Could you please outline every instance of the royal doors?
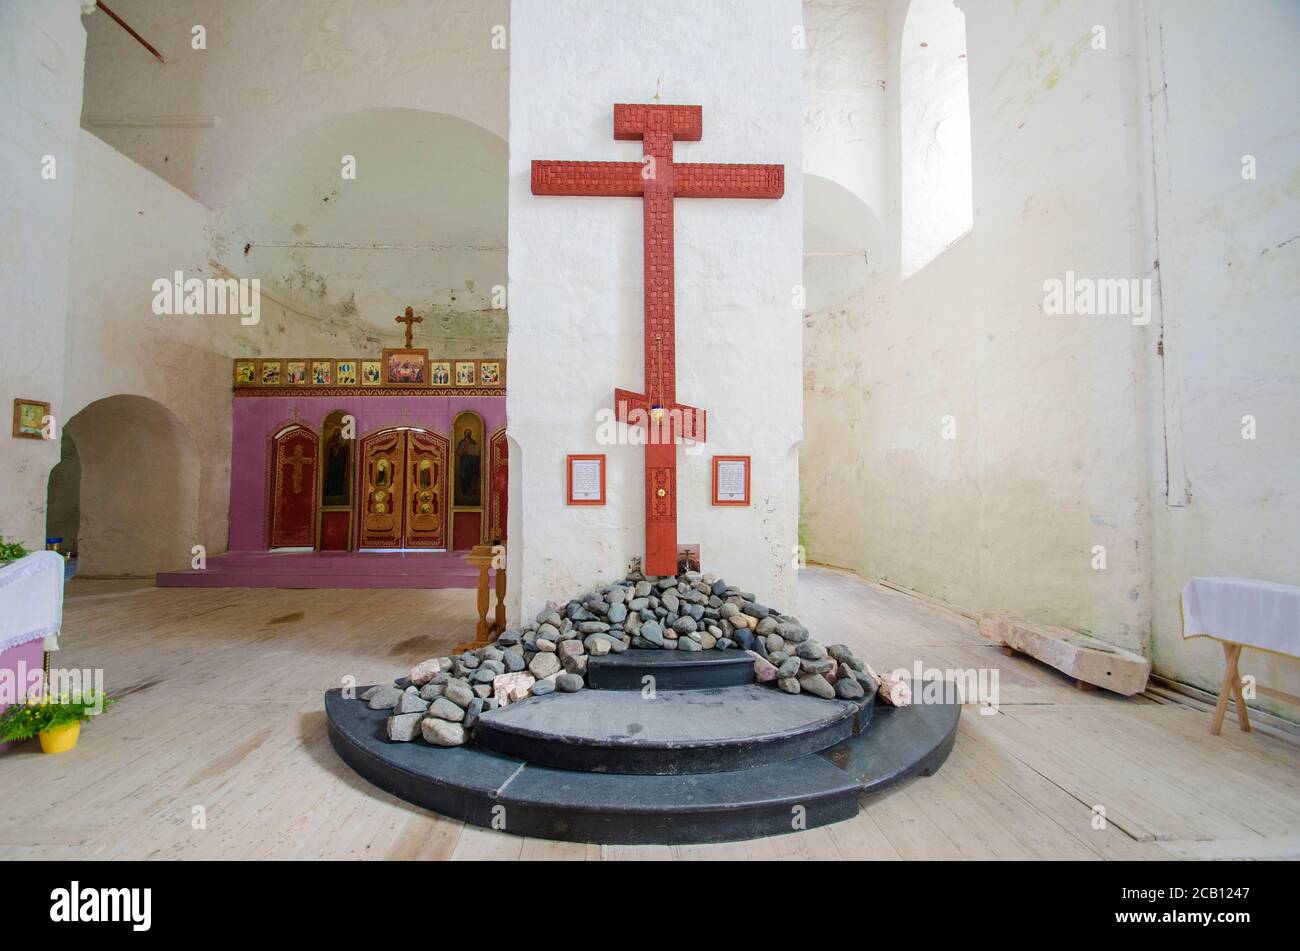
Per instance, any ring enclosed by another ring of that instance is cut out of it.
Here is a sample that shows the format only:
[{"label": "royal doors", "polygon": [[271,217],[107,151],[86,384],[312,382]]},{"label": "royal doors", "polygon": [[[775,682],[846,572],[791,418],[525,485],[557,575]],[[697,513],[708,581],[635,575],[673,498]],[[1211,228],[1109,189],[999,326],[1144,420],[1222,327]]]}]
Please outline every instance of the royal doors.
[{"label": "royal doors", "polygon": [[449,443],[446,437],[419,429],[393,429],[370,434],[361,441],[360,453],[359,548],[442,549],[447,548],[448,476]]}]

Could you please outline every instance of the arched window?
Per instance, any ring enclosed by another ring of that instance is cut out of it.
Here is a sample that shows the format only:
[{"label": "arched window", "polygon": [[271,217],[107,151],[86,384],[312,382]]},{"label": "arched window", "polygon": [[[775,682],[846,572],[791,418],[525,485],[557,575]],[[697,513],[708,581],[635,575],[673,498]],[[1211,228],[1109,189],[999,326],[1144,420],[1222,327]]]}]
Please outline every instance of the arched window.
[{"label": "arched window", "polygon": [[964,14],[949,0],[912,0],[903,26],[900,61],[900,146],[902,237],[901,258],[903,277],[908,277],[935,259],[973,226],[971,128]]}]

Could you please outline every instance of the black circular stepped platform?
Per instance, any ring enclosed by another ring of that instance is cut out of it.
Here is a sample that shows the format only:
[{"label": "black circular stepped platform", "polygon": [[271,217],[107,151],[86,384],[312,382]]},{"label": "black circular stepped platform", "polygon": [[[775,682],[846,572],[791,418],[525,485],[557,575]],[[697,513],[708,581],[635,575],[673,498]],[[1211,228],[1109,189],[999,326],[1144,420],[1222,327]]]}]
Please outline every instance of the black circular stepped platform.
[{"label": "black circular stepped platform", "polygon": [[819,752],[851,736],[858,711],[856,704],[788,694],[753,682],[737,687],[656,692],[651,700],[633,691],[584,690],[572,695],[557,693],[483,714],[474,730],[474,742],[484,748],[534,764],[567,770],[646,775],[678,775],[746,770]]},{"label": "black circular stepped platform", "polygon": [[[398,743],[387,740],[387,714],[331,689],[324,697],[331,743],[345,762],[377,787],[424,808],[477,825],[540,838],[615,844],[681,844],[728,841],[779,834],[841,821],[857,814],[860,793],[875,791],[915,775],[930,775],[942,765],[954,742],[961,707],[954,703],[916,705],[900,709],[790,695],[752,682],[740,686],[656,691],[653,701],[620,689],[595,689],[531,698],[481,716],[470,745],[438,749],[421,741]],[[643,676],[645,667],[665,664],[659,651],[625,652],[620,675]],[[630,772],[629,765],[660,770],[658,774]],[[795,729],[791,736],[771,730],[782,723]],[[711,668],[711,676],[726,676],[723,666]],[[658,681],[670,667],[657,666]],[[703,722],[689,723],[690,710]],[[685,677],[708,679],[687,671]]]},{"label": "black circular stepped platform", "polygon": [[687,690],[751,685],[754,681],[754,659],[744,651],[734,650],[723,651],[713,650],[694,652],[638,649],[589,657],[586,680],[589,687],[601,690],[643,690],[647,685],[647,676],[656,690]]}]

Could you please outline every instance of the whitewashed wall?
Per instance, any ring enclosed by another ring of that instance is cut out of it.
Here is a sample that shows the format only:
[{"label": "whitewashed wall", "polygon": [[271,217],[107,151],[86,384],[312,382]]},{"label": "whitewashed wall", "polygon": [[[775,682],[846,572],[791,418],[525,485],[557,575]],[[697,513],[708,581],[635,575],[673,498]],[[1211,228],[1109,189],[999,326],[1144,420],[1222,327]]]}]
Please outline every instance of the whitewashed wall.
[{"label": "whitewashed wall", "polygon": [[[60,423],[65,417],[62,391],[70,243],[74,203],[85,44],[80,5],[74,0],[11,0],[0,5],[0,237],[0,407],[5,417],[0,439],[0,535],[35,549],[44,548],[46,479],[61,455],[59,442],[11,438],[10,415],[14,398],[48,401]],[[55,178],[41,177],[46,155],[53,158]]]},{"label": "whitewashed wall", "polygon": [[[249,170],[277,150],[285,140],[332,117],[374,108],[406,108],[449,114],[475,123],[500,136],[505,134],[509,51],[493,46],[494,28],[509,28],[508,0],[330,0],[326,2],[267,3],[263,0],[167,0],[120,0],[111,7],[167,56],[163,66],[110,19],[98,13],[87,21],[89,40],[85,113],[87,122],[162,117],[218,118],[221,125],[88,126],[109,144],[213,209],[220,209]],[[206,50],[192,48],[195,25],[206,29]]]},{"label": "whitewashed wall", "polygon": [[[612,139],[612,104],[654,100],[703,106],[703,140],[675,145],[679,161],[785,163],[786,196],[778,201],[680,200],[676,214],[678,400],[709,411],[709,445],[695,458],[678,451],[679,541],[701,543],[703,565],[780,606],[792,606],[798,493],[796,446],[801,437],[800,312],[792,307],[791,289],[800,282],[802,206],[800,169],[800,55],[791,42],[802,13],[796,0],[721,0],[707,4],[678,0],[643,6],[608,0],[516,0],[511,10],[509,428],[519,450],[511,466],[511,600],[529,617],[548,599],[568,597],[624,573],[629,557],[644,553],[643,449],[596,445],[596,418],[617,387],[642,388],[642,209],[636,199],[532,197],[529,166],[533,159],[640,160],[639,144]],[[565,506],[565,454],[580,452],[608,453],[608,504],[602,508]],[[753,455],[752,508],[711,508],[709,458],[713,453]]]},{"label": "whitewashed wall", "polygon": [[[1284,0],[1262,0],[1249,8],[1211,0],[1148,0],[1145,30],[1160,41],[1148,68],[1167,85],[1167,98],[1154,103],[1157,203],[1155,246],[1159,257],[1163,306],[1164,366],[1148,351],[1150,475],[1154,572],[1153,661],[1158,672],[1216,691],[1224,659],[1217,643],[1181,639],[1178,595],[1187,578],[1198,575],[1247,576],[1300,585],[1300,369],[1300,241],[1296,241],[1300,211],[1300,118],[1295,107],[1295,51],[1300,43],[1300,5]],[[1300,695],[1300,662],[1247,650],[1241,668],[1264,683]],[[1262,699],[1260,704],[1295,719],[1297,709]],[[1255,417],[1256,439],[1243,439],[1245,416]],[[1243,178],[1243,157],[1255,158],[1256,178]]]},{"label": "whitewashed wall", "polygon": [[[973,231],[912,277],[884,274],[843,304],[808,314],[805,335],[807,415],[803,451],[804,533],[811,555],[980,611],[1013,611],[1150,652],[1157,672],[1207,688],[1217,687],[1223,661],[1216,645],[1181,640],[1177,593],[1194,574],[1239,574],[1300,583],[1300,547],[1296,543],[1300,403],[1295,369],[1297,276],[1294,181],[1300,153],[1300,124],[1284,90],[1300,26],[1294,3],[1260,3],[1246,16],[1225,0],[1131,4],[1102,0],[1058,5],[965,3],[973,135],[975,222]],[[1118,317],[1054,317],[1044,314],[1042,283],[1067,271],[1098,278],[1150,278],[1156,295],[1149,325]],[[901,239],[899,98],[892,94],[885,152],[891,154],[892,195],[876,211]],[[863,82],[897,88],[906,1],[896,0],[887,13],[892,60],[887,75],[866,70]],[[1256,656],[1253,672],[1293,692],[1300,681],[1293,663]],[[1260,161],[1257,181],[1241,180],[1241,158],[1251,152]],[[1241,439],[1242,415],[1260,420],[1257,440]],[[955,417],[956,439],[941,439],[941,419]],[[1106,50],[1091,48],[1096,25],[1106,28]],[[1106,548],[1106,570],[1093,570],[1093,549]]]},{"label": "whitewashed wall", "polygon": [[[191,545],[201,543],[214,553],[226,546],[230,461],[230,350],[241,329],[238,316],[155,316],[152,283],[177,271],[207,277],[206,250],[212,215],[205,207],[90,134],[82,130],[68,301],[70,335],[66,356],[65,407],[70,419],[87,407],[117,396],[144,397],[159,405],[152,414],[129,401],[101,404],[69,433],[77,441],[84,472],[105,476],[82,480],[83,534],[96,534],[106,542],[82,546],[92,557],[80,567],[91,574],[141,574],[188,565]],[[197,464],[199,476],[186,482],[195,488],[190,498],[167,498],[167,505],[189,528],[184,539],[155,527],[150,501],[132,487],[157,475],[159,499],[166,494],[164,473]],[[112,441],[149,447],[142,457],[116,471],[91,456],[108,443],[95,439],[91,428],[107,433]],[[148,458],[167,444],[167,458]],[[156,431],[170,436],[149,441],[145,438]],[[139,500],[140,509],[131,511],[127,499]],[[112,518],[98,518],[97,509],[114,513]],[[127,430],[142,429],[138,441]]]},{"label": "whitewashed wall", "polygon": [[[506,283],[503,251],[472,258],[441,246],[503,244],[507,49],[493,49],[494,28],[509,26],[505,0],[393,0],[377,18],[373,4],[341,0],[327,4],[121,0],[113,8],[168,56],[162,65],[100,12],[78,25],[73,0],[3,6],[2,15],[17,18],[1,39],[14,44],[12,88],[25,96],[8,128],[33,130],[14,155],[24,174],[57,137],[61,115],[81,168],[60,160],[61,207],[41,208],[15,267],[5,268],[22,296],[4,315],[50,311],[50,319],[32,323],[53,364],[47,371],[29,348],[18,349],[25,372],[48,382],[21,387],[32,398],[52,390],[64,420],[96,401],[123,394],[144,396],[168,408],[200,453],[201,477],[192,505],[194,532],[211,553],[225,549],[229,482],[230,356],[269,354],[347,355],[397,344],[403,332],[392,320],[398,298],[429,315],[419,332],[463,354],[504,351],[504,312],[481,309],[490,283]],[[250,328],[228,317],[157,317],[151,312],[152,282],[177,270],[194,277],[229,275],[263,278],[262,323]],[[42,445],[6,439],[5,465],[13,448],[22,479],[3,480],[27,518],[23,538],[38,545],[43,537],[45,478],[59,451],[50,445],[40,472],[27,461]],[[80,45],[65,101],[41,100],[74,57],[54,55],[56,9],[60,30],[69,22],[86,48],[84,115]],[[141,537],[132,543],[164,563],[176,541]],[[358,179],[343,183],[338,169],[343,151],[358,154]],[[496,183],[492,195],[462,186],[469,177]],[[207,49],[191,48],[193,26],[206,27]],[[98,571],[141,570],[141,561],[115,566],[100,559]],[[243,254],[247,239],[283,245]],[[457,176],[456,161],[464,165],[459,192],[440,187]],[[184,565],[190,557],[186,546],[161,567]],[[186,117],[219,118],[217,127],[185,122]],[[56,194],[24,184],[28,197]],[[0,534],[16,534],[5,518]],[[79,114],[90,131],[76,130]],[[16,173],[5,184],[27,181]]]}]

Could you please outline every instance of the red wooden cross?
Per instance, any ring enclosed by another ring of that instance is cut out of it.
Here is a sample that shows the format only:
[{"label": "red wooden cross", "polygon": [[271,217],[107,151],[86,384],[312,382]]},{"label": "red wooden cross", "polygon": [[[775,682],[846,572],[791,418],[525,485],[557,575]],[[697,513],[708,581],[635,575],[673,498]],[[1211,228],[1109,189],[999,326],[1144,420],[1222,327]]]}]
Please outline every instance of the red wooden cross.
[{"label": "red wooden cross", "polygon": [[615,389],[615,411],[619,421],[648,425],[645,471],[646,499],[646,574],[674,575],[677,567],[676,510],[676,442],[679,437],[704,442],[706,434],[706,412],[675,401],[674,198],[781,198],[784,191],[784,165],[674,163],[673,140],[699,141],[702,135],[701,106],[632,104],[614,105],[614,139],[644,141],[643,162],[594,162],[532,161],[532,191],[534,195],[633,197],[643,198],[644,230],[644,393]]}]

